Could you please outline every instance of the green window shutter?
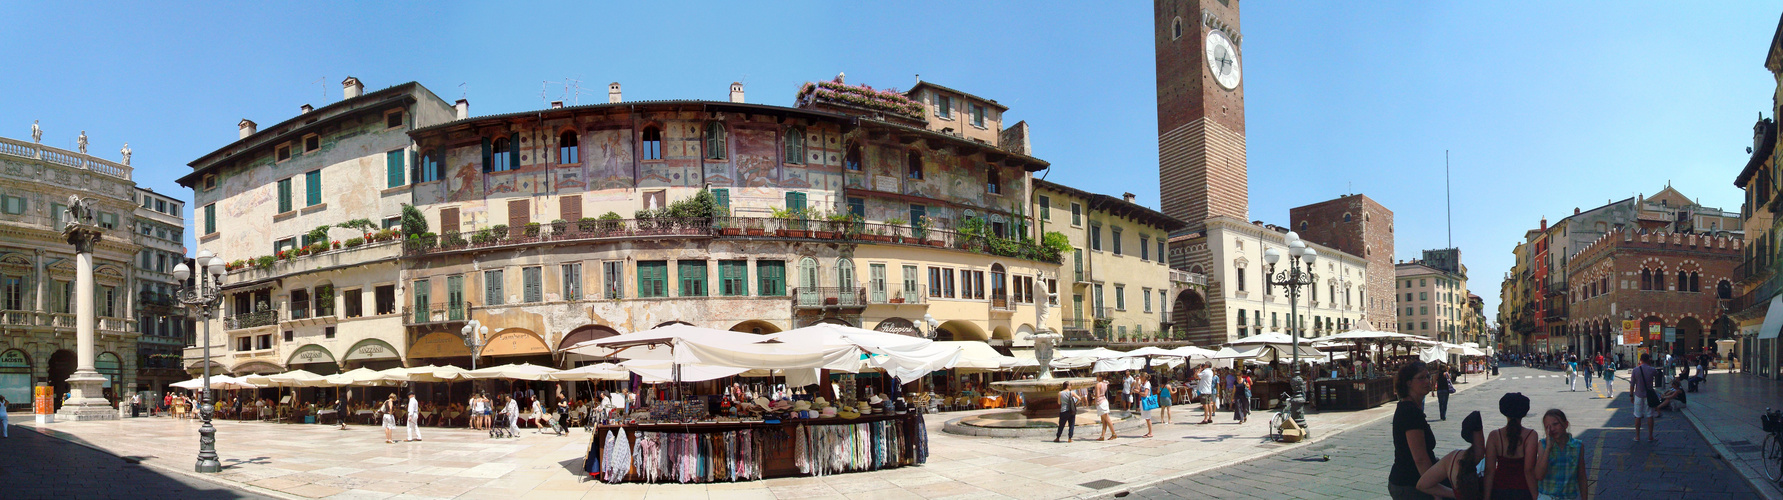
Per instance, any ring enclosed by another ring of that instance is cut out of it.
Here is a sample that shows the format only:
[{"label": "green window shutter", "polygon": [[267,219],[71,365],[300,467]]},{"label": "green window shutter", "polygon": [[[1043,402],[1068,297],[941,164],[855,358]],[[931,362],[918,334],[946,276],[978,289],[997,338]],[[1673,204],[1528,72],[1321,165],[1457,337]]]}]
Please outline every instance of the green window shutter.
[{"label": "green window shutter", "polygon": [[206,234],[216,233],[216,212],[214,204],[209,204],[204,207],[205,233]]},{"label": "green window shutter", "polygon": [[786,195],[786,208],[790,210],[795,209],[802,210],[806,208],[807,194],[800,192],[788,192]]},{"label": "green window shutter", "polygon": [[293,208],[291,178],[279,180],[277,185],[278,193],[279,213],[290,212]]},{"label": "green window shutter", "polygon": [[405,167],[403,163],[404,151],[392,151],[387,153],[387,188],[394,188],[404,185],[404,171]]},{"label": "green window shutter", "polygon": [[785,261],[757,261],[757,273],[759,277],[758,294],[762,296],[785,296],[784,286],[785,282]]},{"label": "green window shutter", "polygon": [[306,173],[306,206],[313,206],[321,203],[321,172],[318,170]]},{"label": "green window shutter", "polygon": [[502,271],[496,270],[492,271],[485,271],[484,276],[485,295],[484,299],[487,305],[501,305],[505,303],[502,279]]},{"label": "green window shutter", "polygon": [[418,280],[413,283],[414,308],[414,318],[417,323],[428,321],[429,317],[430,286],[428,280]]},{"label": "green window shutter", "polygon": [[543,301],[542,292],[542,270],[538,267],[523,268],[523,302],[531,303]]},{"label": "green window shutter", "polygon": [[718,205],[727,209],[730,209],[730,198],[728,189],[724,189],[713,189],[712,192]]},{"label": "green window shutter", "polygon": [[508,166],[510,170],[518,170],[520,167],[520,138],[518,132],[513,132],[510,136],[509,150],[508,153],[509,157]]},{"label": "green window shutter", "polygon": [[493,161],[491,140],[485,136],[481,142],[481,158],[482,172],[489,173],[493,171]]}]

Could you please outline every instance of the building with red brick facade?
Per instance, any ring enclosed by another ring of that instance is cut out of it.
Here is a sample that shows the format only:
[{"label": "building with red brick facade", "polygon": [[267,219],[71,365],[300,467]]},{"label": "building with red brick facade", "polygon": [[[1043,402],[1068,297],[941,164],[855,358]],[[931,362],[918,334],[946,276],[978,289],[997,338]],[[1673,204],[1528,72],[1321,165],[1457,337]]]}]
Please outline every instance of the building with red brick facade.
[{"label": "building with red brick facade", "polygon": [[1375,328],[1384,331],[1398,331],[1399,321],[1395,302],[1394,215],[1392,211],[1363,194],[1352,194],[1321,202],[1290,209],[1291,225],[1303,239],[1333,248],[1366,261],[1367,279],[1360,287],[1362,314]]},{"label": "building with red brick facade", "polygon": [[[1700,351],[1717,339],[1733,338],[1736,324],[1724,313],[1723,302],[1733,298],[1734,269],[1741,263],[1744,242],[1738,234],[1659,233],[1626,228],[1613,230],[1572,256],[1567,265],[1568,282],[1565,297],[1570,313],[1566,316],[1569,339],[1584,354],[1621,351],[1633,359],[1636,345],[1625,345],[1622,328],[1624,320],[1636,320],[1642,338],[1638,346],[1646,352],[1671,352],[1678,354]],[[1675,330],[1675,342],[1664,342],[1664,330]]]}]

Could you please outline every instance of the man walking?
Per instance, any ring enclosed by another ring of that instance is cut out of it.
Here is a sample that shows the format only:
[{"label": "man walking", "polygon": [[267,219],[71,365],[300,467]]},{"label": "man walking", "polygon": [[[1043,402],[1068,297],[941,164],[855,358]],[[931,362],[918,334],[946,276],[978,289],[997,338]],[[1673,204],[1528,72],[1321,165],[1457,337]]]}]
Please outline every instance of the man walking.
[{"label": "man walking", "polygon": [[1203,419],[1199,424],[1211,424],[1213,420],[1216,401],[1215,388],[1216,378],[1211,367],[1211,363],[1204,363],[1197,375],[1197,392],[1202,396]]},{"label": "man walking", "polygon": [[1635,441],[1640,442],[1640,432],[1644,419],[1647,426],[1649,441],[1657,441],[1654,432],[1656,411],[1648,405],[1646,394],[1653,386],[1658,370],[1651,366],[1651,354],[1642,354],[1639,360],[1641,364],[1631,371],[1629,392],[1632,399],[1635,419]]},{"label": "man walking", "polygon": [[408,441],[422,441],[421,436],[418,430],[418,423],[421,417],[419,410],[419,404],[415,392],[411,389],[408,396],[406,421],[407,423],[407,433]]},{"label": "man walking", "polygon": [[346,425],[348,417],[348,400],[350,397],[350,391],[341,391],[340,395],[337,399],[335,408],[337,420],[339,424],[339,430],[346,430]]}]

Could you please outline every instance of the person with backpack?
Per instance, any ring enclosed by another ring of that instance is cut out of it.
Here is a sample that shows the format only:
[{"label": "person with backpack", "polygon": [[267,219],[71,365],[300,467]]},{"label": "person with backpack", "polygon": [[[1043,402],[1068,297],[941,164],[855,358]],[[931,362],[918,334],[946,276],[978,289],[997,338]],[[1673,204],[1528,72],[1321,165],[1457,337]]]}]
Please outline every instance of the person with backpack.
[{"label": "person with backpack", "polygon": [[1074,430],[1076,423],[1077,406],[1080,399],[1076,391],[1070,389],[1068,383],[1061,383],[1058,398],[1060,411],[1057,430],[1054,441],[1058,443],[1061,436],[1065,437],[1067,444],[1074,439]]},{"label": "person with backpack", "polygon": [[1657,381],[1659,370],[1651,366],[1652,359],[1650,354],[1642,354],[1639,359],[1640,365],[1631,370],[1629,394],[1633,402],[1636,434],[1634,438],[1635,442],[1640,442],[1640,432],[1644,419],[1647,427],[1649,441],[1656,442],[1657,440],[1654,434],[1656,423],[1653,418],[1658,414],[1653,408],[1658,405],[1659,399],[1654,391],[1654,385]]}]

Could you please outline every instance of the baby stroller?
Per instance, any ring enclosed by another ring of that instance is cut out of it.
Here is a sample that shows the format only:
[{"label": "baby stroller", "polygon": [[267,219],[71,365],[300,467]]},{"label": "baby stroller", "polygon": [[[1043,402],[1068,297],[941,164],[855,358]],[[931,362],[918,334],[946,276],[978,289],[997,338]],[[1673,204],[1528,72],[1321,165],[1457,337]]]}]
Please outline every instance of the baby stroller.
[{"label": "baby stroller", "polygon": [[561,413],[546,414],[545,420],[549,421],[552,428],[557,435],[563,435],[567,433],[563,420],[564,415]]},{"label": "baby stroller", "polygon": [[512,416],[504,414],[498,413],[494,415],[493,424],[489,431],[490,438],[503,438],[501,437],[515,438],[519,437],[510,429],[509,420]]}]

